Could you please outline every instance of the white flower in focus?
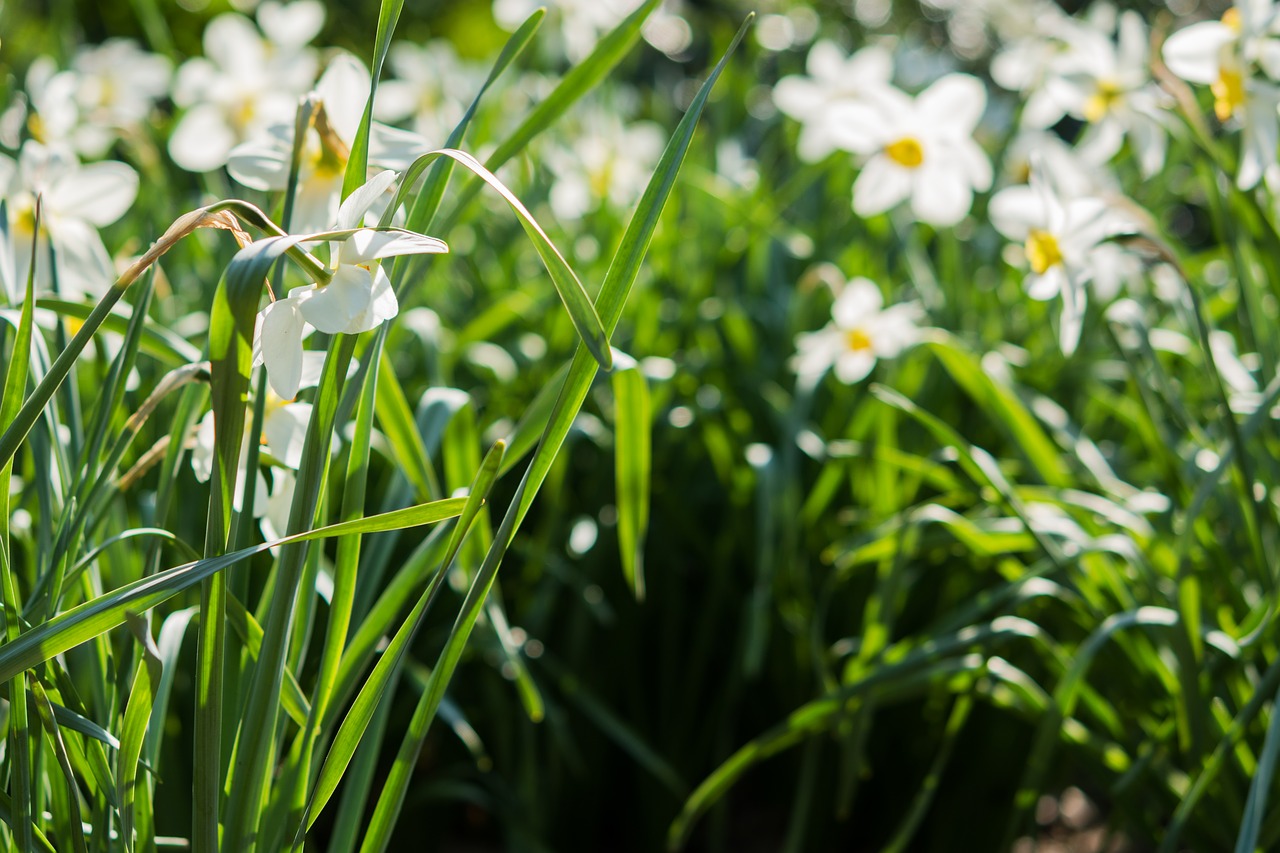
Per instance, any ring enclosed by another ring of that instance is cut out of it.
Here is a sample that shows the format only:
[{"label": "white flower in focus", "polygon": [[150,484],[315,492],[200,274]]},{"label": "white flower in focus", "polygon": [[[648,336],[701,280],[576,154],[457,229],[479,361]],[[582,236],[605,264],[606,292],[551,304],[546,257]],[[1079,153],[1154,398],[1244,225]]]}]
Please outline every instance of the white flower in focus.
[{"label": "white flower in focus", "polygon": [[803,381],[815,382],[830,369],[840,381],[847,384],[856,383],[868,375],[878,359],[895,357],[917,341],[923,312],[918,302],[901,303],[885,309],[879,287],[865,277],[851,279],[838,293],[832,307],[832,321],[821,330],[799,334],[796,340],[797,353],[790,364]]},{"label": "white flower in focus", "polygon": [[992,224],[1008,239],[1022,243],[1028,269],[1023,285],[1031,298],[1044,301],[1061,295],[1063,306],[1058,339],[1064,354],[1073,353],[1080,338],[1087,299],[1087,285],[1096,278],[1115,277],[1116,258],[1104,242],[1107,238],[1133,229],[1133,223],[1098,197],[1061,197],[1037,172],[1033,172],[1030,186],[1009,187],[992,197],[989,208]]},{"label": "white flower in focus", "polygon": [[831,130],[848,150],[870,154],[853,186],[853,210],[861,217],[873,216],[908,200],[917,220],[936,226],[955,225],[969,212],[974,192],[989,190],[993,177],[990,161],[972,137],[986,106],[986,90],[978,79],[966,74],[950,74],[938,80],[914,98],[890,86],[877,96],[875,106],[842,103],[832,108],[834,115]]},{"label": "white flower in focus", "polygon": [[[348,158],[362,118],[370,87],[370,73],[354,56],[343,53],[333,59],[316,85],[315,93],[323,106],[323,124],[308,129],[303,148],[292,220],[285,227],[294,232],[316,231],[333,221],[337,215]],[[284,191],[288,182],[292,152],[294,125],[291,121],[273,126],[230,151],[227,164],[231,176],[245,186],[262,191]],[[405,168],[419,155],[431,149],[430,144],[418,135],[375,122],[370,127],[369,162],[378,167]]]},{"label": "white flower in focus", "polygon": [[616,111],[597,109],[586,114],[572,148],[555,148],[547,152],[545,163],[555,177],[549,200],[557,218],[563,221],[573,220],[602,207],[626,209],[638,201],[666,144],[665,136],[655,123],[644,121],[624,123]]},{"label": "white flower in focus", "polygon": [[779,110],[802,125],[796,153],[806,162],[818,162],[842,147],[839,134],[833,131],[832,124],[837,118],[831,108],[841,103],[862,103],[880,90],[890,85],[893,69],[892,52],[884,46],[872,45],[847,57],[834,42],[823,40],[813,45],[806,60],[807,75],[792,75],[781,78],[773,90],[773,100]]},{"label": "white flower in focus", "polygon": [[[259,314],[254,343],[255,361],[259,360],[266,366],[269,385],[281,398],[291,399],[297,395],[303,372],[302,340],[309,326],[329,334],[355,334],[372,329],[398,314],[398,302],[388,277],[377,261],[392,256],[448,252],[447,246],[439,239],[404,231],[378,231],[362,228],[342,241],[331,244],[332,277],[327,284],[294,287],[286,298],[269,303]],[[387,170],[353,192],[340,208],[334,230],[358,228],[370,208],[389,190],[397,175]]]},{"label": "white flower in focus", "polygon": [[307,91],[316,77],[317,61],[314,52],[304,46],[318,33],[324,18],[323,6],[316,0],[295,0],[290,4],[262,3],[257,16],[268,37],[264,38],[249,18],[233,13],[220,14],[207,25],[203,38],[205,57],[188,60],[178,70],[173,91],[174,102],[185,110],[169,141],[169,152],[176,164],[191,172],[206,172],[223,166],[233,146],[281,121],[292,121],[299,96]]},{"label": "white flower in focus", "polygon": [[382,80],[379,86],[374,115],[379,121],[392,123],[408,120],[412,130],[424,139],[430,149],[443,147],[449,135],[465,113],[468,99],[478,91],[484,80],[484,73],[474,65],[459,58],[451,43],[443,39],[435,39],[423,45],[400,41],[391,46],[387,60],[397,78]]},{"label": "white flower in focus", "polygon": [[[1214,99],[1214,112],[1221,123],[1233,121],[1242,128],[1242,151],[1236,184],[1242,189],[1252,189],[1275,160],[1280,134],[1276,110],[1280,103],[1280,91],[1272,81],[1280,78],[1280,17],[1271,0],[1246,0],[1227,10],[1221,21],[1200,22],[1174,33],[1165,43],[1162,51],[1164,62],[1173,73],[1187,81],[1210,86]],[[1270,80],[1255,75],[1258,69]]]},{"label": "white flower in focus", "polygon": [[49,292],[53,286],[53,261],[56,257],[57,289],[62,297],[75,300],[104,293],[117,276],[97,229],[113,223],[128,210],[136,196],[139,180],[136,172],[126,164],[112,161],[81,166],[68,148],[49,148],[31,139],[22,146],[17,162],[0,154],[0,196],[7,202],[13,264],[0,264],[0,279],[11,302],[23,291],[32,262],[36,195],[42,196],[40,231],[35,262],[36,291]]}]

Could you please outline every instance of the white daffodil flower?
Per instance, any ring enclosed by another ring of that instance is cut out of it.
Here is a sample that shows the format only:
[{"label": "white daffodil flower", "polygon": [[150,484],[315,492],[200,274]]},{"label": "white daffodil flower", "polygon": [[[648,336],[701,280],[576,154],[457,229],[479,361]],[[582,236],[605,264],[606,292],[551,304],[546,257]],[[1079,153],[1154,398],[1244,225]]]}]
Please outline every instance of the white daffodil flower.
[{"label": "white daffodil flower", "polygon": [[36,290],[47,292],[53,288],[55,258],[58,290],[63,297],[74,300],[103,294],[115,279],[115,270],[97,229],[115,221],[127,211],[135,199],[139,182],[137,173],[126,164],[112,161],[80,165],[72,152],[65,147],[51,148],[29,139],[22,147],[17,161],[0,154],[0,196],[7,200],[13,264],[0,264],[0,278],[10,301],[20,298],[32,263],[36,195],[42,198],[40,231],[35,260]]},{"label": "white daffodil flower", "polygon": [[779,111],[802,124],[796,152],[805,162],[818,162],[842,147],[840,134],[833,132],[832,124],[836,117],[831,108],[842,103],[865,103],[870,95],[890,85],[893,69],[893,58],[890,50],[884,46],[872,45],[848,56],[834,42],[823,40],[814,44],[806,60],[807,75],[790,75],[779,80],[773,90],[773,100]]},{"label": "white daffodil flower", "polygon": [[391,46],[387,60],[396,77],[380,82],[374,115],[379,121],[390,123],[408,121],[412,130],[429,143],[430,148],[443,148],[449,135],[465,113],[468,98],[480,89],[485,75],[477,65],[460,59],[451,43],[443,39],[435,39],[423,45],[400,41]]},{"label": "white daffodil flower", "polygon": [[[295,232],[315,231],[332,222],[337,214],[348,157],[362,118],[370,86],[370,72],[351,54],[339,54],[330,63],[316,85],[315,94],[323,106],[323,122],[308,130],[303,150],[292,221],[285,226]],[[291,108],[285,115],[291,116],[289,122],[274,125],[230,152],[227,164],[231,176],[245,186],[262,191],[284,191],[289,178],[294,132]],[[432,149],[429,142],[416,134],[375,122],[370,126],[369,163],[380,167],[405,169],[418,155]]]},{"label": "white daffodil flower", "polygon": [[594,109],[584,116],[572,147],[554,147],[546,152],[545,164],[555,177],[548,201],[560,221],[576,220],[599,208],[628,209],[640,198],[667,141],[656,124],[646,121],[624,122],[619,114],[612,110]]},{"label": "white daffodil flower", "polygon": [[544,4],[536,0],[494,0],[492,10],[495,21],[507,31],[513,32],[541,5],[550,5],[558,20],[559,27],[551,30],[554,40],[564,55],[574,63],[580,62],[588,56],[601,35],[610,31],[641,4],[642,0],[561,0],[554,4]]},{"label": "white daffodil flower", "polygon": [[293,117],[298,97],[307,91],[315,79],[317,64],[315,53],[304,45],[319,32],[325,16],[319,0],[295,0],[291,4],[262,3],[257,16],[267,37],[263,37],[250,19],[235,13],[224,13],[211,20],[203,33],[204,57],[189,60],[179,68],[173,91],[174,102],[185,110],[169,141],[169,152],[176,164],[191,172],[205,172],[224,166],[232,147],[273,124]]},{"label": "white daffodil flower", "polygon": [[1113,40],[1109,32],[1086,26],[1076,28],[1070,40],[1071,50],[1056,64],[1043,89],[1067,114],[1087,122],[1089,126],[1078,144],[1086,159],[1102,162],[1115,157],[1127,136],[1143,173],[1149,178],[1163,166],[1167,146],[1166,111],[1169,99],[1151,80],[1149,69],[1149,38],[1145,24],[1136,12],[1128,11],[1119,17],[1118,40]]},{"label": "white daffodil flower", "polygon": [[[270,515],[273,501],[278,505],[283,499],[286,509],[291,501],[293,480],[292,473],[300,467],[306,434],[313,408],[310,403],[285,400],[268,388],[264,406],[261,442],[264,450],[276,464],[288,470],[290,476],[284,479],[274,476],[270,491],[260,469],[255,474],[254,516],[264,520]],[[197,427],[191,461],[193,472],[199,482],[207,482],[211,476],[216,445],[213,412],[209,411]],[[299,388],[315,387],[319,383],[325,358],[324,352],[307,352],[302,356]],[[241,498],[247,475],[246,463],[252,424],[246,419],[244,441],[241,448],[233,503],[237,510],[243,509]],[[282,523],[277,529],[285,529]],[[357,369],[353,362],[351,370]]]},{"label": "white daffodil flower", "polygon": [[986,90],[978,79],[966,74],[950,74],[936,81],[914,99],[892,86],[877,94],[874,105],[843,103],[834,106],[831,130],[847,150],[870,154],[853,186],[853,209],[863,218],[881,213],[909,200],[917,220],[936,226],[955,225],[969,212],[974,192],[989,190],[993,177],[990,161],[972,137],[986,106]]},{"label": "white daffodil flower", "polygon": [[[1163,45],[1163,60],[1172,72],[1188,82],[1209,85],[1214,96],[1214,111],[1220,122],[1236,122],[1242,129],[1242,151],[1236,185],[1245,190],[1255,187],[1266,170],[1274,164],[1276,148],[1280,138],[1277,115],[1280,104],[1280,89],[1272,81],[1280,79],[1280,14],[1271,0],[1246,0],[1227,10],[1221,21],[1200,22],[1174,33]],[[1265,77],[1255,74],[1259,69]]]},{"label": "white daffodil flower", "polygon": [[[356,334],[372,329],[398,314],[398,303],[390,280],[377,261],[397,255],[447,253],[447,245],[436,238],[409,232],[362,229],[331,245],[332,277],[327,284],[293,288],[287,297],[268,304],[259,314],[254,344],[255,358],[265,364],[269,384],[279,397],[290,400],[297,394],[302,378],[303,358],[302,341],[309,326],[329,334]],[[384,171],[353,192],[341,206],[333,230],[342,231],[359,227],[371,207],[390,189],[396,178],[395,172]]]},{"label": "white daffodil flower", "polygon": [[918,340],[923,311],[917,302],[902,303],[884,308],[881,292],[875,282],[858,276],[840,288],[832,307],[832,320],[821,331],[801,333],[796,340],[796,354],[790,364],[802,381],[814,383],[830,369],[845,384],[855,383],[866,377],[879,359],[895,357]]},{"label": "white daffodil flower", "polygon": [[1030,185],[1009,187],[992,196],[989,208],[992,223],[1005,238],[1022,243],[1028,269],[1023,285],[1031,298],[1044,301],[1061,295],[1063,306],[1058,339],[1064,353],[1071,354],[1078,345],[1087,301],[1087,285],[1096,278],[1111,275],[1109,267],[1115,263],[1115,256],[1104,250],[1107,238],[1133,229],[1132,223],[1101,199],[1094,197],[1062,198],[1037,171],[1033,171]]}]

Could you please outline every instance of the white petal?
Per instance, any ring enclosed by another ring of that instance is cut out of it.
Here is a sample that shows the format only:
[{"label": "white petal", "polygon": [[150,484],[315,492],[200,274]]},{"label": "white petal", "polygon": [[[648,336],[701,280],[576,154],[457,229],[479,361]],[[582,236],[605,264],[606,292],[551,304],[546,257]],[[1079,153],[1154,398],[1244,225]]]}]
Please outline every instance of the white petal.
[{"label": "white petal", "polygon": [[[287,185],[290,168],[291,142],[285,142],[277,133],[245,142],[232,148],[225,159],[228,171],[237,182],[248,188],[262,191],[283,190]],[[287,136],[292,137],[291,131]]]},{"label": "white petal", "polygon": [[234,13],[224,13],[211,20],[205,29],[203,37],[204,53],[222,69],[240,75],[254,72],[264,67],[266,55],[261,37],[251,21],[242,15]]},{"label": "white petal", "polygon": [[353,191],[341,205],[336,218],[335,230],[343,230],[359,227],[362,223],[367,212],[380,197],[391,188],[397,177],[394,171],[387,170],[376,175],[367,182]]},{"label": "white petal", "polygon": [[827,108],[821,118],[814,120],[824,133],[838,148],[855,153],[869,153],[883,137],[884,116],[882,111],[867,103],[855,102],[841,102]]},{"label": "white petal", "polygon": [[991,199],[988,206],[988,214],[994,226],[1002,235],[1011,240],[1018,241],[1025,240],[1031,228],[1043,229],[1046,224],[1046,214],[1041,195],[1029,186],[1020,185],[1006,188],[995,194]]},{"label": "white petal", "polygon": [[100,227],[114,222],[127,211],[135,199],[139,184],[138,174],[126,164],[112,161],[87,165],[53,183],[48,192],[47,200],[50,211],[60,216],[80,218]]},{"label": "white petal", "polygon": [[302,339],[304,320],[298,300],[289,298],[276,301],[266,306],[261,313],[262,319],[260,327],[260,348],[270,387],[281,399],[290,400],[295,397],[300,386],[303,356]]},{"label": "white petal", "polygon": [[199,483],[208,482],[211,476],[215,449],[215,429],[213,411],[208,411],[198,425],[192,450],[191,463],[194,475]]},{"label": "white petal", "polygon": [[890,209],[905,199],[911,192],[912,186],[910,172],[899,167],[884,155],[875,155],[865,166],[855,181],[853,189],[853,209],[860,216],[865,217],[875,215]]},{"label": "white petal", "polygon": [[296,402],[274,408],[263,420],[263,438],[271,455],[288,467],[297,469],[301,462],[307,428],[312,412],[312,404]]},{"label": "white petal", "polygon": [[301,305],[300,309],[307,322],[322,332],[333,334],[348,332],[349,328],[366,316],[371,301],[372,273],[365,268],[344,264],[338,268],[329,284],[311,291],[309,297]]},{"label": "white petal", "polygon": [[55,223],[49,222],[49,234],[56,256],[59,291],[65,298],[75,300],[87,295],[98,297],[105,293],[116,277],[110,258],[95,228],[81,221],[73,219],[65,219]]},{"label": "white petal", "polygon": [[967,74],[952,73],[936,81],[918,96],[915,104],[918,116],[930,127],[947,129],[965,135],[971,134],[985,110],[987,99],[985,87],[979,79]]},{"label": "white petal", "polygon": [[399,309],[398,302],[386,272],[379,266],[373,272],[373,283],[368,317],[364,328],[358,331],[365,331],[376,327],[387,320],[394,318],[398,313]]},{"label": "white petal", "polygon": [[1164,44],[1162,52],[1164,62],[1174,74],[1190,82],[1209,84],[1216,82],[1219,74],[1219,61],[1223,47],[1236,39],[1236,35],[1231,28],[1221,22],[1211,21],[1192,25],[1172,34]]},{"label": "white petal", "polygon": [[226,164],[228,154],[236,143],[236,136],[216,106],[206,103],[194,107],[181,118],[169,140],[168,147],[171,158],[182,168],[191,172],[209,172]]},{"label": "white petal", "polygon": [[972,189],[962,176],[957,174],[953,162],[932,168],[921,168],[913,178],[912,210],[920,221],[937,226],[948,226],[956,224],[968,213],[972,204]]},{"label": "white petal", "polygon": [[876,362],[876,357],[873,351],[869,349],[861,349],[857,350],[847,350],[838,357],[834,364],[834,372],[838,380],[846,384],[853,384],[863,379],[871,372]]},{"label": "white petal", "polygon": [[369,72],[354,56],[342,52],[332,60],[317,84],[316,89],[320,96],[329,122],[339,137],[349,146],[353,144],[369,93],[371,80]]},{"label": "white petal", "polygon": [[828,102],[827,90],[808,77],[797,75],[792,75],[780,79],[773,89],[772,96],[775,105],[785,115],[798,120],[808,120],[819,115]]},{"label": "white petal", "polygon": [[323,26],[325,18],[325,7],[317,0],[294,0],[288,3],[281,3],[274,0],[266,0],[257,8],[256,17],[263,31],[270,40],[285,47],[298,48],[313,40]]},{"label": "white petal", "polygon": [[[433,146],[427,139],[414,132],[375,122],[371,125],[370,136],[369,162],[376,166],[400,170],[407,168],[415,159],[431,150]],[[443,146],[445,138],[437,141]]]},{"label": "white petal", "polygon": [[411,232],[362,230],[355,233],[342,244],[340,251],[340,263],[344,265],[366,263],[378,259],[402,255],[418,254],[447,253],[449,249],[444,242],[436,238]]},{"label": "white petal", "polygon": [[850,329],[862,324],[879,312],[883,304],[883,298],[879,288],[875,283],[864,277],[858,277],[849,281],[841,290],[832,306],[832,318],[839,329]]}]

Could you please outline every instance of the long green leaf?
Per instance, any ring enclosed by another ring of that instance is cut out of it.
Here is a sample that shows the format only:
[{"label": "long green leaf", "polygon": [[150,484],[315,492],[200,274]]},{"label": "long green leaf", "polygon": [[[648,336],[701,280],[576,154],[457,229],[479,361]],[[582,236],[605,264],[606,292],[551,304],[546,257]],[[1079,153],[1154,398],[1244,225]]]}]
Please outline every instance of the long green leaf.
[{"label": "long green leaf", "polygon": [[612,374],[612,385],[614,396],[616,503],[618,515],[618,540],[624,575],[637,601],[643,601],[645,595],[643,545],[648,523],[651,457],[650,419],[651,415],[647,381],[635,360],[627,357]]}]

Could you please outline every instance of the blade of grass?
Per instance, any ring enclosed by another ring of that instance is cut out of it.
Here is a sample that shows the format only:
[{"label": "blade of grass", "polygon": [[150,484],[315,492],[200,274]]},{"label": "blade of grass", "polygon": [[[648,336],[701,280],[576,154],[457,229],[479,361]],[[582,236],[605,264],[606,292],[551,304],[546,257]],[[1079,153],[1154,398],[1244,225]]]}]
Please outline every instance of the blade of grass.
[{"label": "blade of grass", "polygon": [[635,599],[643,602],[645,595],[643,559],[644,540],[647,529],[650,489],[651,447],[650,428],[651,414],[647,381],[635,360],[628,356],[625,361],[618,360],[619,368],[612,373],[612,386],[614,394],[616,503],[618,515],[618,539],[624,575]]}]

